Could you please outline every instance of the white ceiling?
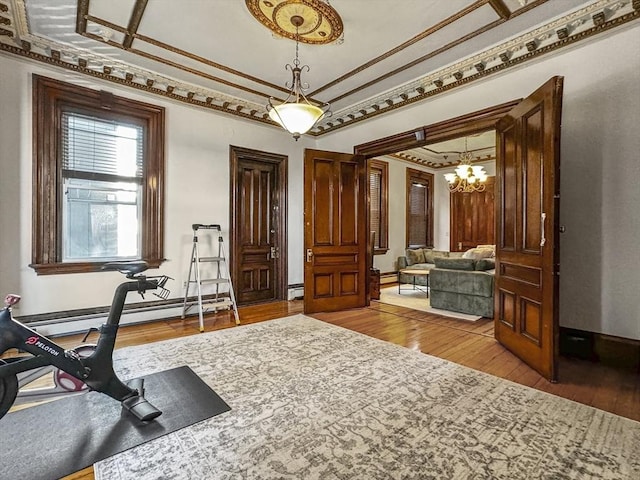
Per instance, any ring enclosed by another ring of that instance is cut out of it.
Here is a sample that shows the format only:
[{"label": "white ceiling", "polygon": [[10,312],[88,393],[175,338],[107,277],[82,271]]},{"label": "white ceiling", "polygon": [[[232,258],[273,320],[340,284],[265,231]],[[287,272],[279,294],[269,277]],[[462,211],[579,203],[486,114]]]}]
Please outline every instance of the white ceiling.
[{"label": "white ceiling", "polygon": [[[342,37],[328,45],[299,44],[300,63],[311,66],[302,79],[310,84],[308,96],[318,102],[330,102],[333,116],[325,119],[310,134],[322,135],[414,103],[538,57],[639,18],[639,2],[631,0],[397,0],[323,0],[338,12],[345,28]],[[0,53],[16,54],[227,114],[271,125],[265,109],[268,97],[286,98],[285,82],[291,79],[284,66],[295,58],[295,41],[277,36],[256,20],[243,0],[0,0]],[[429,162],[442,158],[429,152],[412,152],[431,155]],[[442,146],[444,150],[461,151],[458,146]]]},{"label": "white ceiling", "polygon": [[458,164],[460,159],[460,155],[466,150],[473,154],[473,158],[472,163],[486,163],[495,161],[496,143],[496,134],[495,130],[491,130],[480,133],[458,138],[451,139],[441,142],[429,144],[422,147],[406,150],[390,156],[405,161],[426,166],[432,168],[441,168],[454,166]]}]

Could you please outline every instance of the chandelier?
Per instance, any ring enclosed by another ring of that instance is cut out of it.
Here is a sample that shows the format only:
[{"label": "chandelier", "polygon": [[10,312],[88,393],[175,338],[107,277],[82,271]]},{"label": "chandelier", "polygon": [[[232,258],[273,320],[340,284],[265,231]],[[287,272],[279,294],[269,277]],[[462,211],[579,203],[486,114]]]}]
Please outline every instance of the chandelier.
[{"label": "chandelier", "polygon": [[323,118],[331,115],[329,103],[324,103],[319,107],[309,102],[303,92],[309,88],[308,83],[302,83],[301,74],[303,70],[310,71],[308,64],[300,67],[299,54],[299,28],[304,22],[304,18],[299,15],[293,15],[290,20],[296,29],[295,39],[296,43],[295,58],[292,65],[288,63],[285,68],[292,71],[292,81],[285,84],[290,90],[288,97],[280,105],[273,105],[273,97],[268,100],[267,110],[270,118],[279,124],[286,130],[291,133],[296,141],[303,134],[307,132],[312,128]]},{"label": "chandelier", "polygon": [[472,152],[469,152],[467,146],[467,139],[465,136],[465,150],[460,155],[460,163],[455,169],[455,173],[448,173],[443,175],[449,184],[449,188],[450,192],[463,192],[467,193],[476,192],[483,192],[486,187],[485,183],[487,179],[487,175],[482,166],[470,164],[474,158]]}]

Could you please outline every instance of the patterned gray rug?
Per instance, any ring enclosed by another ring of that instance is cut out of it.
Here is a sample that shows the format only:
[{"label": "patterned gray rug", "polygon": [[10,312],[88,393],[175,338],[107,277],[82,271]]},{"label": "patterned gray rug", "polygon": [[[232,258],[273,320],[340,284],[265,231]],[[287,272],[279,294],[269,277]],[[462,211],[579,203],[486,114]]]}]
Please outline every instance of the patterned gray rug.
[{"label": "patterned gray rug", "polygon": [[187,364],[231,406],[231,411],[119,454],[94,465],[97,480],[148,479],[463,479],[570,479],[640,479],[640,423],[510,382],[300,315],[271,321],[116,351],[118,371],[127,378]]}]

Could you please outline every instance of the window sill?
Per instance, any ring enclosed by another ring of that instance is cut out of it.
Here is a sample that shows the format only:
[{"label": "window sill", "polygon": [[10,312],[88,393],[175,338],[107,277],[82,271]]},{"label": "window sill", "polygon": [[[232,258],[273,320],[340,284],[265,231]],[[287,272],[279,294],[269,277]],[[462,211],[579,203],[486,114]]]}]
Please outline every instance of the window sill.
[{"label": "window sill", "polygon": [[[104,264],[110,262],[104,261],[102,262],[88,262],[66,263],[29,264],[29,266],[35,270],[37,275],[49,275],[64,274],[83,273],[100,272]],[[145,259],[150,268],[158,268],[165,259]]]},{"label": "window sill", "polygon": [[374,255],[383,255],[387,253],[389,249],[387,248],[375,248],[374,251]]}]

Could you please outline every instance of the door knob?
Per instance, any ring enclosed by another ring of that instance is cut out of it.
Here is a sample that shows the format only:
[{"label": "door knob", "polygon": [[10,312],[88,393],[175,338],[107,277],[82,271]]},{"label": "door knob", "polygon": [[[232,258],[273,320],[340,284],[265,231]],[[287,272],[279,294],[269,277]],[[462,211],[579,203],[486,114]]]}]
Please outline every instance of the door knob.
[{"label": "door knob", "polygon": [[309,263],[310,263],[312,259],[313,253],[312,249],[307,249],[306,252],[306,262]]}]

